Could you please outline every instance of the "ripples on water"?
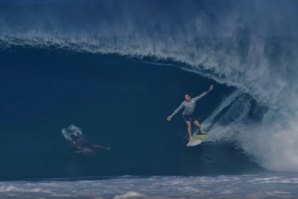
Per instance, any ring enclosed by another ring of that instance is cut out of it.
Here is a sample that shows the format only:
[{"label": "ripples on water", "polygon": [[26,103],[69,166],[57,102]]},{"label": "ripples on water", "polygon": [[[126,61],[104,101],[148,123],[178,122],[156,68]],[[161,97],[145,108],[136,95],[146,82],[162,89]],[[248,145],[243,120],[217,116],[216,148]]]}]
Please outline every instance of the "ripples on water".
[{"label": "ripples on water", "polygon": [[107,179],[77,180],[69,180],[65,179],[46,181],[36,181],[0,182],[0,197],[3,198],[93,198],[97,199],[106,198],[116,199],[129,198],[153,199],[162,198],[175,198],[179,199],[190,198],[276,198],[296,198],[298,193],[297,187],[298,185],[298,173],[278,174],[246,175],[218,176],[214,177],[151,177],[147,178],[139,177],[120,177]]}]

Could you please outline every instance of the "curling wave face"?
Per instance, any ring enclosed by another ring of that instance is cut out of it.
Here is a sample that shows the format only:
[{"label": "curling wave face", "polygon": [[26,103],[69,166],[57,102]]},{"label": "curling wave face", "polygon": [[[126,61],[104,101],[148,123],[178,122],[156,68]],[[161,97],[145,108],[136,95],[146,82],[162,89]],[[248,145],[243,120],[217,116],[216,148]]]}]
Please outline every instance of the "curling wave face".
[{"label": "curling wave face", "polygon": [[[149,56],[161,60],[170,60],[180,63],[182,68],[210,78],[220,83],[236,87],[238,91],[229,97],[219,107],[206,121],[204,125],[211,127],[210,134],[215,140],[225,138],[235,140],[241,148],[254,157],[259,164],[273,170],[297,171],[298,165],[298,141],[297,110],[298,106],[297,97],[298,86],[297,81],[298,68],[297,63],[298,40],[296,34],[298,28],[296,24],[298,4],[292,1],[233,1],[217,2],[193,1],[189,0],[182,3],[178,1],[134,1],[126,2],[115,0],[107,2],[103,1],[89,1],[83,3],[79,1],[45,1],[40,2],[32,1],[25,3],[0,1],[0,41],[2,49],[12,45],[65,48],[73,51],[109,54],[113,53],[135,57]],[[257,122],[251,120],[252,116],[259,117]],[[223,128],[225,133],[218,134]],[[259,106],[253,105],[255,100]],[[233,116],[238,114],[237,120]]]}]

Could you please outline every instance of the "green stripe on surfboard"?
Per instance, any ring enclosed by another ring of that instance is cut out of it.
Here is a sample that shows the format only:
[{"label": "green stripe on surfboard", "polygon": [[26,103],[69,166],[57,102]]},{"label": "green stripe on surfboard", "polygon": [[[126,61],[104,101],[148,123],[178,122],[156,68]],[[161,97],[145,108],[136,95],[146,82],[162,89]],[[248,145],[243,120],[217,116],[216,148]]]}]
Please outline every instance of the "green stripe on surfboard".
[{"label": "green stripe on surfboard", "polygon": [[198,140],[203,141],[207,136],[207,134],[202,134],[198,135],[193,135],[193,139],[196,140]]}]

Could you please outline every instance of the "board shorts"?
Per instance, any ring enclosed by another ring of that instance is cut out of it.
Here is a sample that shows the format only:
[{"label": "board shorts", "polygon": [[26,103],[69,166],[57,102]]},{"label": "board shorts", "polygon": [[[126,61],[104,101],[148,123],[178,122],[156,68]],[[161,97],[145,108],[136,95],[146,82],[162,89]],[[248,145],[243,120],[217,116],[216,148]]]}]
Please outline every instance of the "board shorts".
[{"label": "board shorts", "polygon": [[193,115],[183,115],[182,113],[182,117],[185,122],[191,122],[191,123],[196,120],[197,120],[196,117],[195,119]]}]

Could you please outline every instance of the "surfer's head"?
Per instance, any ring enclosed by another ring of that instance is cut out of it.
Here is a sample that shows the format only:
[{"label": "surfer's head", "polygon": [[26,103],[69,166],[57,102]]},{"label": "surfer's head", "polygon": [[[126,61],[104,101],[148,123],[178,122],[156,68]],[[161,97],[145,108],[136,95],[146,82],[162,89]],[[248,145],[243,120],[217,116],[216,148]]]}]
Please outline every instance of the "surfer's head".
[{"label": "surfer's head", "polygon": [[186,95],[184,96],[186,101],[190,101],[192,97],[191,98],[191,94],[187,93],[188,94],[184,94]]}]

